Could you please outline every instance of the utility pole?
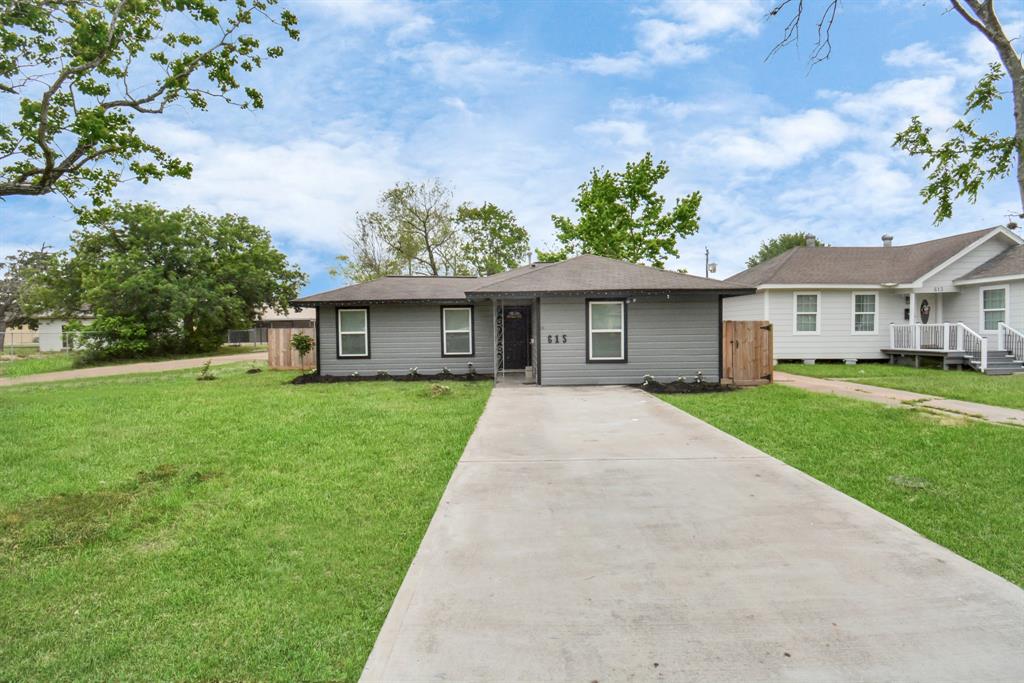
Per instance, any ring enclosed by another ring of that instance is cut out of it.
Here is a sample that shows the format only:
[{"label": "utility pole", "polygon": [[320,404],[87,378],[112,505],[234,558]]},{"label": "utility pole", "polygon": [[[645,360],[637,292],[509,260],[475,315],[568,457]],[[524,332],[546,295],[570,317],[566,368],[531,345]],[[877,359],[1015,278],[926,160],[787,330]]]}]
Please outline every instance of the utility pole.
[{"label": "utility pole", "polygon": [[705,246],[705,277],[708,278],[711,273],[715,273],[717,269],[717,264],[713,262],[710,262],[710,255],[709,248]]}]

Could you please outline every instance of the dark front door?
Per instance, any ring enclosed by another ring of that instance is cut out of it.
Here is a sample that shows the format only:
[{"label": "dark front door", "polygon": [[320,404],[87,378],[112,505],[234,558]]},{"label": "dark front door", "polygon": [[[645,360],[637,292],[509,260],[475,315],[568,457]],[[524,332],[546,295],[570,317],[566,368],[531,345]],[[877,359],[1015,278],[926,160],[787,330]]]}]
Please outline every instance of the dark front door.
[{"label": "dark front door", "polygon": [[530,363],[531,307],[523,307],[506,307],[504,313],[504,367],[508,370],[524,369]]}]

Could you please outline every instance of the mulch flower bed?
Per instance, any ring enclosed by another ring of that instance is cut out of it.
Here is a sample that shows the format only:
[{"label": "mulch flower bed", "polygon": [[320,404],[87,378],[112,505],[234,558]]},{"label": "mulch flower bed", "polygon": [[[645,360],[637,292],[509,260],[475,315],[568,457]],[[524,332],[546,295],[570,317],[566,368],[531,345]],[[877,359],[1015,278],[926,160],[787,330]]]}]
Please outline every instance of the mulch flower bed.
[{"label": "mulch flower bed", "polygon": [[305,384],[373,381],[394,381],[398,382],[409,381],[473,381],[492,380],[494,376],[486,373],[472,373],[456,374],[448,372],[443,372],[434,374],[416,373],[411,373],[404,375],[392,375],[385,372],[373,374],[328,375],[306,374],[299,375],[290,382],[298,385]]},{"label": "mulch flower bed", "polygon": [[660,382],[650,377],[646,377],[640,387],[646,391],[658,394],[703,393],[725,392],[735,390],[735,386],[703,381],[687,382],[683,380],[677,380],[667,383]]}]

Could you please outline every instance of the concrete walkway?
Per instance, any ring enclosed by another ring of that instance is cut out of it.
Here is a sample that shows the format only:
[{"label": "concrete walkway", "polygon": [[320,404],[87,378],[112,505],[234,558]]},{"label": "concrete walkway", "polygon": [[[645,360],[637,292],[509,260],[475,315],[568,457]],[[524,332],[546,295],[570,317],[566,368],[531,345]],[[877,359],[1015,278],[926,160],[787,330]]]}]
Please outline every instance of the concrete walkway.
[{"label": "concrete walkway", "polygon": [[208,359],[213,366],[242,361],[267,361],[267,351],[163,361],[158,361],[93,367],[8,378],[0,377],[0,387],[24,384],[104,377],[129,374],[150,373],[201,367]]},{"label": "concrete walkway", "polygon": [[1024,591],[829,487],[639,390],[624,388],[546,388],[497,386],[456,470],[386,620],[364,670],[363,681],[802,681],[1024,681]]},{"label": "concrete walkway", "polygon": [[977,419],[999,424],[1008,424],[1024,426],[1024,410],[1015,409],[965,401],[944,398],[896,389],[880,387],[841,380],[810,377],[781,372],[775,372],[774,376],[777,383],[797,387],[805,390],[870,401],[897,407],[905,407],[924,408],[967,416]]}]

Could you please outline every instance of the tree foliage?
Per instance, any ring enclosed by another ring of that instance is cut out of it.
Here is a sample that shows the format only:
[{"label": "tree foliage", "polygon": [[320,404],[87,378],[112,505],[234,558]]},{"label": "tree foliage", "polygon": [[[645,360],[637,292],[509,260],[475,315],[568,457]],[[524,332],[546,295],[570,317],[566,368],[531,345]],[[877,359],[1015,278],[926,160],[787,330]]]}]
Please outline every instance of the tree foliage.
[{"label": "tree foliage", "polygon": [[[936,200],[935,224],[951,217],[955,199],[965,198],[973,204],[986,182],[1015,173],[1021,210],[1024,218],[1024,65],[1014,39],[1008,36],[996,9],[994,0],[949,0],[949,9],[982,35],[997,52],[1002,66],[993,64],[968,96],[964,116],[950,128],[951,139],[944,142],[933,141],[930,129],[923,126],[918,116],[913,117],[909,126],[897,135],[893,145],[923,159],[923,167],[928,174],[928,184],[920,191],[926,202]],[[1009,78],[1012,101],[1013,135],[1001,135],[995,132],[985,134],[975,131],[975,120],[966,118],[973,112],[983,113],[992,109],[994,102],[1002,97],[996,86],[1005,74]],[[785,46],[797,43],[808,5],[804,0],[775,0],[768,12],[769,17],[788,17],[781,39],[770,53],[769,58]],[[816,11],[817,33],[810,57],[811,65],[828,59],[831,53],[831,39],[840,4],[837,0],[823,0]]]},{"label": "tree foliage", "polygon": [[267,230],[238,215],[211,216],[189,208],[172,212],[151,204],[115,204],[81,214],[82,228],[72,234],[70,251],[58,276],[49,282],[65,310],[77,310],[85,303],[95,317],[85,337],[88,351],[101,358],[167,353],[205,352],[221,345],[229,328],[247,327],[266,306],[283,312],[307,279],[273,244]]},{"label": "tree foliage", "polygon": [[42,282],[47,273],[55,267],[57,256],[44,247],[39,250],[21,250],[6,257],[0,264],[0,351],[2,351],[7,327],[16,327],[24,325],[35,327],[38,323],[37,316],[45,310],[47,303]]},{"label": "tree foliage", "polygon": [[514,215],[489,203],[476,208],[465,203],[453,212],[451,189],[436,179],[422,184],[400,183],[381,194],[376,210],[356,215],[356,232],[351,237],[350,255],[338,256],[339,266],[330,270],[332,276],[340,276],[352,282],[361,282],[389,275],[449,275],[488,274],[518,265],[528,254],[528,234],[517,222]]},{"label": "tree foliage", "polygon": [[[810,233],[802,232],[784,233],[761,243],[759,251],[746,260],[746,267],[750,268],[792,249],[796,247],[805,246],[808,239],[814,237]],[[829,246],[815,238],[815,246]]]},{"label": "tree foliage", "polygon": [[167,176],[190,177],[191,166],[143,138],[134,125],[138,114],[161,114],[168,106],[179,103],[204,111],[212,98],[245,108],[263,108],[263,97],[257,89],[239,82],[241,76],[259,69],[265,60],[280,57],[284,49],[278,45],[263,46],[249,28],[267,22],[279,26],[291,39],[298,40],[297,19],[288,9],[272,15],[270,9],[278,0],[76,0],[72,1],[6,0],[0,4],[0,95],[4,109],[16,113],[11,121],[0,121],[0,197],[14,195],[41,195],[56,192],[72,198],[82,191],[99,205],[126,176],[145,182]]},{"label": "tree foliage", "polygon": [[537,251],[540,260],[556,260],[580,253],[587,253],[662,267],[669,256],[678,256],[677,241],[695,233],[699,230],[700,192],[694,192],[676,200],[666,211],[666,198],[654,188],[670,173],[666,161],[654,162],[649,152],[640,161],[627,163],[623,173],[594,168],[589,179],[581,185],[574,201],[579,217],[576,221],[556,214],[552,218],[560,248],[552,252]]},{"label": "tree foliage", "polygon": [[473,275],[482,276],[491,275],[517,267],[528,258],[530,249],[528,231],[520,225],[512,211],[503,210],[488,201],[478,207],[467,204],[459,205],[454,222],[462,234],[464,264]]},{"label": "tree foliage", "polygon": [[913,156],[923,158],[923,168],[928,174],[928,183],[920,192],[925,202],[936,201],[935,224],[952,217],[954,200],[964,198],[975,204],[979,192],[987,182],[1010,174],[1014,166],[1014,156],[1020,146],[1013,136],[1000,136],[997,132],[979,133],[976,129],[976,119],[967,118],[973,113],[982,114],[992,109],[994,102],[1002,98],[997,85],[1005,74],[998,63],[991,63],[987,72],[967,97],[963,118],[957,120],[949,130],[950,136],[944,141],[934,140],[931,128],[923,125],[919,116],[913,116],[907,128],[897,134],[893,145]]}]

